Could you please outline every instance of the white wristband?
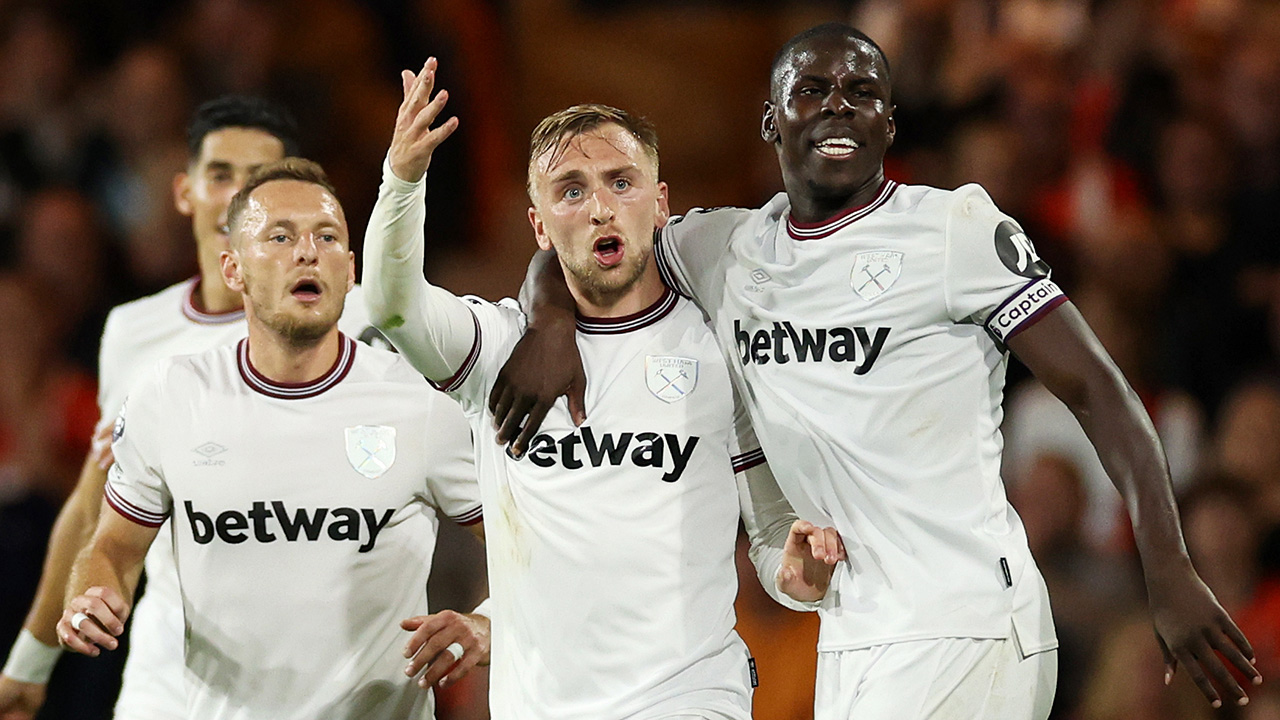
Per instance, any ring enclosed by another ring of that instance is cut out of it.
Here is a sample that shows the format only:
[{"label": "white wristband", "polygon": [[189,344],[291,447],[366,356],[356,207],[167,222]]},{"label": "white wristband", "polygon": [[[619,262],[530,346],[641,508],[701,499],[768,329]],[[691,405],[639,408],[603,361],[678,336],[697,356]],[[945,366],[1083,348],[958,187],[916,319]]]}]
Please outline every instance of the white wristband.
[{"label": "white wristband", "polygon": [[57,661],[61,654],[61,648],[48,646],[41,642],[27,629],[23,628],[13,646],[2,672],[11,679],[26,683],[47,684]]},{"label": "white wristband", "polygon": [[492,611],[491,598],[487,598],[477,605],[470,613],[482,616],[492,620]]}]

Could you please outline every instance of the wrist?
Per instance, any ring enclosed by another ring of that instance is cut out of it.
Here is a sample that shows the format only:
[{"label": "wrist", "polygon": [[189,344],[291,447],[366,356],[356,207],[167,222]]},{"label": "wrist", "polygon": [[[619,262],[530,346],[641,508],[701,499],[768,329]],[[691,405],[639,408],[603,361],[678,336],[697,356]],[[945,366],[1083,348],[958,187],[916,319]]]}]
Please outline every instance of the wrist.
[{"label": "wrist", "polygon": [[472,610],[470,614],[482,616],[491,621],[492,617],[492,605],[491,598],[487,598],[481,602]]},{"label": "wrist", "polygon": [[2,673],[15,681],[38,684],[47,684],[56,663],[61,654],[61,648],[48,646],[39,640],[27,629],[23,628],[11,649]]}]

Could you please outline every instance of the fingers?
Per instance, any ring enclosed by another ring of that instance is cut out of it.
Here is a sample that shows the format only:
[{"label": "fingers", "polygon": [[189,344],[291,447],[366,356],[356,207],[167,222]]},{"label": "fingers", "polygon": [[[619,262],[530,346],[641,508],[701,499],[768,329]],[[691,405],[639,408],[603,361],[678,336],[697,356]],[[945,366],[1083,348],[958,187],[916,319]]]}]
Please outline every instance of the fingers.
[{"label": "fingers", "polygon": [[[586,384],[585,373],[579,360],[577,371],[577,377],[569,386],[567,394],[568,409],[571,419],[575,426],[580,426],[586,421],[585,400],[585,388]],[[534,426],[540,425],[541,420]]]},{"label": "fingers", "polygon": [[502,444],[507,444],[513,441],[517,436],[535,402],[534,398],[522,397],[516,399],[508,409],[505,417],[500,417],[501,421],[497,431],[497,441]]},{"label": "fingers", "polygon": [[1240,652],[1247,663],[1247,667],[1233,661],[1245,675],[1253,678],[1254,684],[1260,684],[1261,676],[1254,665],[1256,661],[1256,655],[1254,650],[1246,637],[1230,617],[1224,617],[1221,626],[1223,632]]},{"label": "fingers", "polygon": [[118,646],[117,636],[123,632],[124,622],[122,616],[127,614],[118,595],[107,589],[95,587],[69,602],[57,624],[56,630],[59,640],[65,647],[79,653],[96,657],[100,652],[99,648],[114,649]]},{"label": "fingers", "polygon": [[[515,400],[515,393],[511,387],[509,379],[500,373],[499,377],[491,390],[488,405],[493,418],[493,423],[495,430],[499,430],[506,418]],[[498,444],[505,444],[500,434],[497,439]]]},{"label": "fingers", "polygon": [[[1261,684],[1262,680],[1261,674],[1250,659],[1238,648],[1237,644],[1222,635],[1210,632],[1208,636],[1209,645],[1224,657],[1255,685]],[[1224,666],[1221,671],[1231,678],[1231,685],[1227,685],[1229,690],[1234,686],[1239,692],[1237,699],[1246,694],[1236,683],[1234,678]],[[1221,666],[1220,662],[1214,657],[1215,664]]]},{"label": "fingers", "polygon": [[550,404],[537,403],[529,410],[527,418],[521,430],[512,447],[513,453],[518,457],[522,457],[526,453],[533,438],[537,432],[550,409]]},{"label": "fingers", "polygon": [[1210,702],[1213,708],[1221,707],[1222,703],[1221,697],[1202,667],[1195,653],[1188,650],[1182,650],[1175,653],[1175,658],[1186,670],[1191,679]]},{"label": "fingers", "polygon": [[458,613],[451,611],[446,611],[429,616],[412,618],[401,622],[401,628],[414,630],[405,650],[405,656],[410,661],[405,670],[407,676],[412,677],[426,669],[418,681],[420,686],[427,687],[439,683],[443,686],[464,676],[480,661],[485,651],[482,646],[482,637],[473,621]]}]

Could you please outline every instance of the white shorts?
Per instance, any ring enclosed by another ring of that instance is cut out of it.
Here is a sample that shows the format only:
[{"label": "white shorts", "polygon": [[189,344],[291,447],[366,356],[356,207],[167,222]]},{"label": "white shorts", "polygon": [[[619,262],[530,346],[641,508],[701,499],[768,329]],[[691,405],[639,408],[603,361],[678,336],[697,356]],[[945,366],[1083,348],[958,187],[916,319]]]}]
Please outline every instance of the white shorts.
[{"label": "white shorts", "polygon": [[815,720],[952,720],[1046,720],[1054,699],[1057,677],[1057,650],[1048,650],[1024,657],[1015,634],[1006,639],[946,638],[894,643],[851,651],[819,652],[815,696]]}]

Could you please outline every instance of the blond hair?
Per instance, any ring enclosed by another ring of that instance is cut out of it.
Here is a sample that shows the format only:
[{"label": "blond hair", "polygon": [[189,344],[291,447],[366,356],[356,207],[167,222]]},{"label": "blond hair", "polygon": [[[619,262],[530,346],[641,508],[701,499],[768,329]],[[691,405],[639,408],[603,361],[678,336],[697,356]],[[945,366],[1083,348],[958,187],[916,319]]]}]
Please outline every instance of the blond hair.
[{"label": "blond hair", "polygon": [[637,140],[652,163],[656,175],[659,162],[657,133],[653,126],[644,118],[632,115],[623,110],[602,104],[578,104],[548,116],[538,123],[531,135],[527,178],[527,191],[531,200],[533,199],[533,178],[536,162],[546,154],[551,153],[549,164],[553,166],[563,154],[573,138],[610,123],[619,125]]}]

